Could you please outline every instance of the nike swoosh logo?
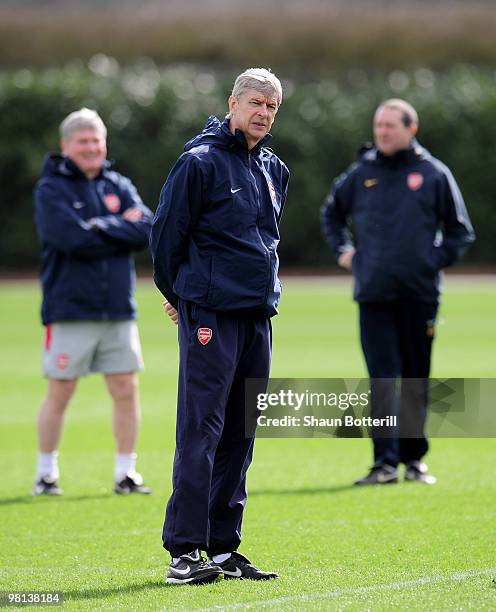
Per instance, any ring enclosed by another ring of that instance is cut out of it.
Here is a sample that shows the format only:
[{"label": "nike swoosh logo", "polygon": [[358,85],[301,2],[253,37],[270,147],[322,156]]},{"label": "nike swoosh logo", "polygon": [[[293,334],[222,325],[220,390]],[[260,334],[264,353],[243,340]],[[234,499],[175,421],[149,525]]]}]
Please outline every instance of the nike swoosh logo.
[{"label": "nike swoosh logo", "polygon": [[80,209],[85,206],[85,204],[84,202],[76,201],[73,203],[73,207],[76,209]]},{"label": "nike swoosh logo", "polygon": [[176,573],[181,575],[185,575],[189,573],[190,572],[190,568],[182,569],[171,567],[172,571]]},{"label": "nike swoosh logo", "polygon": [[231,193],[234,194],[240,191],[243,188],[233,189],[231,187]]},{"label": "nike swoosh logo", "polygon": [[224,574],[234,577],[241,577],[242,575],[240,568],[236,568],[236,570],[235,572],[224,570],[222,570]]},{"label": "nike swoosh logo", "polygon": [[364,182],[364,186],[367,188],[373,187],[373,186],[377,185],[379,181],[375,178],[370,178],[372,179],[366,179]]}]

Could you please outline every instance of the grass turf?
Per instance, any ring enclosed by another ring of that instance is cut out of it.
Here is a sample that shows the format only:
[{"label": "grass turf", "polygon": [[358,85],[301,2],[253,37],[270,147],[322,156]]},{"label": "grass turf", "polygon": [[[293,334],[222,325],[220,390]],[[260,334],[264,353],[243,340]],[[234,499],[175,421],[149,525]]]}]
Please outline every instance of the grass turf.
[{"label": "grass turf", "polygon": [[[143,424],[139,442],[139,467],[156,493],[150,498],[121,498],[111,494],[113,459],[110,407],[100,376],[82,380],[68,413],[60,454],[64,498],[30,498],[36,450],[35,417],[46,385],[38,372],[42,333],[37,314],[39,297],[36,283],[9,284],[0,285],[2,330],[0,405],[0,466],[3,486],[0,495],[0,590],[63,591],[67,609],[185,610],[260,609],[282,610],[495,609],[496,603],[494,535],[496,485],[494,480],[495,442],[491,439],[434,439],[428,462],[440,481],[434,488],[412,483],[358,490],[349,485],[370,464],[370,441],[323,439],[258,440],[248,480],[250,494],[245,515],[243,552],[258,564],[281,573],[281,579],[268,583],[230,581],[198,587],[168,587],[163,583],[168,556],[161,548],[161,531],[165,502],[169,494],[174,437],[177,350],[174,328],[162,314],[159,295],[150,283],[139,283],[140,327],[147,369],[141,376]],[[357,336],[356,308],[351,301],[348,281],[287,280],[280,316],[274,320],[274,356],[272,374],[279,377],[357,377],[365,374]],[[434,354],[433,376],[494,377],[496,366],[496,286],[493,281],[448,279]]]}]

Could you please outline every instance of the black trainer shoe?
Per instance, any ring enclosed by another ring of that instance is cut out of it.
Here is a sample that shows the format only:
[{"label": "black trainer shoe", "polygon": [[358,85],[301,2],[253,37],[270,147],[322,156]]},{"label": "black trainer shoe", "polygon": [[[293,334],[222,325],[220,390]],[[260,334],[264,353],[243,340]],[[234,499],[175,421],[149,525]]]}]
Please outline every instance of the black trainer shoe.
[{"label": "black trainer shoe", "polygon": [[278,578],[278,573],[263,571],[255,566],[244,556],[237,552],[233,552],[229,558],[223,562],[217,564],[221,569],[226,579],[239,579],[262,580],[268,580]]},{"label": "black trainer shoe", "polygon": [[169,584],[204,584],[218,581],[224,578],[223,572],[219,566],[206,559],[200,555],[200,551],[197,549],[192,552],[181,556],[176,563],[172,561],[169,567],[166,582]]},{"label": "black trainer shoe", "polygon": [[355,481],[354,485],[377,485],[397,483],[398,481],[398,472],[396,468],[385,464],[383,465],[373,466],[365,477]]},{"label": "black trainer shoe", "polygon": [[134,472],[133,474],[129,474],[123,479],[119,482],[116,482],[114,488],[114,492],[121,495],[127,495],[132,493],[145,494],[151,494],[152,490],[148,486],[144,485],[143,478],[140,473]]},{"label": "black trainer shoe", "polygon": [[32,495],[48,495],[59,496],[63,494],[63,490],[59,486],[57,480],[52,480],[47,477],[43,477],[36,482],[32,490]]},{"label": "black trainer shoe", "polygon": [[427,465],[418,461],[412,461],[405,464],[405,481],[419,481],[431,485],[435,484],[437,481],[436,477],[431,474],[429,474]]}]

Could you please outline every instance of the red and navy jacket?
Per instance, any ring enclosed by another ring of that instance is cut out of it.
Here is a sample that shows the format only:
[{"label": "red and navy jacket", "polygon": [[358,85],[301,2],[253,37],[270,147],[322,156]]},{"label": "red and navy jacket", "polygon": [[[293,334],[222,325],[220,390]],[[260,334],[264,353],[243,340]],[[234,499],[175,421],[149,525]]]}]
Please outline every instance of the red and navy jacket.
[{"label": "red and navy jacket", "polygon": [[322,225],[324,235],[337,258],[352,245],[357,251],[351,261],[355,283],[354,298],[359,302],[387,302],[399,299],[429,302],[437,302],[440,294],[440,271],[459,259],[475,237],[462,195],[450,170],[414,140],[410,148],[385,157],[373,145],[362,148],[358,161],[337,179],[322,208]]},{"label": "red and navy jacket", "polygon": [[35,188],[35,220],[41,243],[41,281],[43,292],[42,323],[83,320],[126,320],[136,318],[136,304],[133,296],[135,280],[134,263],[131,252],[143,250],[147,247],[153,214],[143,203],[134,186],[129,179],[109,169],[108,161],[94,179],[88,179],[70,159],[59,155],[50,155],[45,159],[42,175]]},{"label": "red and navy jacket", "polygon": [[286,198],[289,176],[288,168],[271,150],[264,146],[270,138],[268,134],[255,147],[249,150],[243,133],[239,129],[232,135],[227,118],[222,124],[216,117],[209,117],[203,132],[188,142],[183,153],[171,171],[162,190],[151,233],[151,249],[154,265],[154,279],[159,289],[171,304],[177,307],[179,298],[213,310],[243,313],[270,317],[276,314],[281,291],[278,272],[279,223]]}]

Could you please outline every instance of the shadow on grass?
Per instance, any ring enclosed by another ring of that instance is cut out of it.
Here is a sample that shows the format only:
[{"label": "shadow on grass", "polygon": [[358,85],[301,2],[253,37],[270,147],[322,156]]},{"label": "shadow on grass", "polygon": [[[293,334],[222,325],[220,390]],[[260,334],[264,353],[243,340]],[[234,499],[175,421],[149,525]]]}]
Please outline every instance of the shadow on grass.
[{"label": "shadow on grass", "polygon": [[[76,496],[53,496],[45,495],[37,496],[27,495],[10,498],[0,498],[0,507],[9,505],[24,504],[62,503],[92,501],[100,499],[114,500],[120,497],[110,493],[91,494]],[[282,496],[295,495],[334,494],[352,490],[363,490],[363,488],[356,486],[352,483],[326,487],[287,489],[262,489],[249,491],[249,497],[265,495],[284,495]]]},{"label": "shadow on grass", "polygon": [[352,483],[340,485],[325,487],[309,488],[287,489],[282,490],[278,489],[270,489],[250,490],[248,495],[249,497],[265,495],[303,495],[326,494],[334,494],[346,491],[354,490],[358,490],[362,487],[357,487]]},{"label": "shadow on grass", "polygon": [[70,601],[94,599],[102,599],[114,595],[121,595],[134,594],[151,589],[167,588],[167,585],[163,579],[150,579],[141,583],[124,586],[117,586],[109,588],[97,588],[65,591],[63,592],[65,604]]},{"label": "shadow on grass", "polygon": [[0,498],[0,507],[4,506],[22,504],[35,504],[58,503],[78,502],[85,501],[93,501],[99,499],[114,499],[117,497],[111,493],[101,493],[99,494],[92,494],[76,496],[59,496],[41,495],[39,496],[27,495],[10,498]]}]

